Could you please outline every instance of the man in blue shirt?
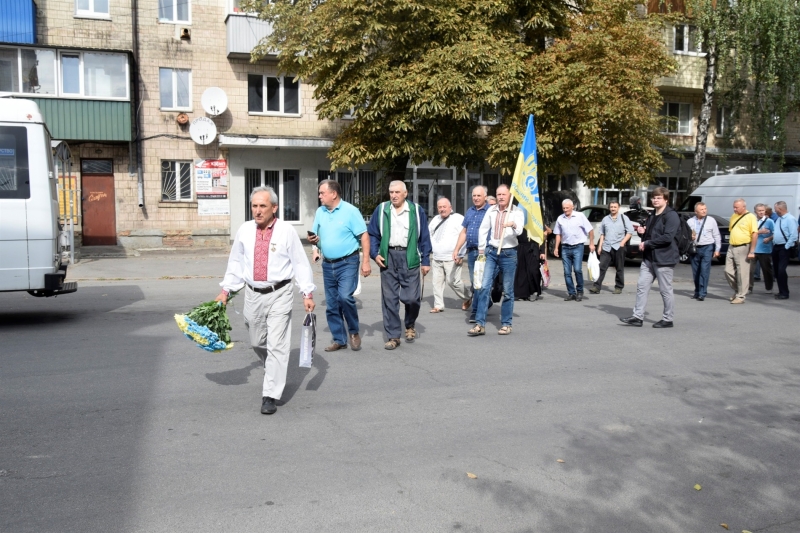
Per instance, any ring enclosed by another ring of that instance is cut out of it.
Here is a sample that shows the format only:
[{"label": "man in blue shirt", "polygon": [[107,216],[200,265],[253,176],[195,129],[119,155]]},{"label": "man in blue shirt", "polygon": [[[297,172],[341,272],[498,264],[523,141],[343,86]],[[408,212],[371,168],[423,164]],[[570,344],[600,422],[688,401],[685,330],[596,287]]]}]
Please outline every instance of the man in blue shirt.
[{"label": "man in blue shirt", "polygon": [[364,277],[369,276],[371,271],[369,260],[370,242],[363,216],[357,208],[341,198],[341,188],[337,181],[325,180],[320,182],[318,191],[321,204],[316,213],[313,225],[313,235],[309,235],[308,241],[320,247],[323,255],[323,272],[326,297],[326,317],[334,342],[324,350],[330,352],[347,348],[348,330],[351,348],[356,351],[361,349],[358,314],[355,299],[353,295],[357,288],[359,269],[359,240],[364,253],[360,271]]},{"label": "man in blue shirt", "polygon": [[789,299],[788,277],[787,270],[791,251],[798,239],[798,225],[797,221],[793,216],[789,214],[786,202],[780,201],[774,204],[774,211],[779,217],[775,222],[775,228],[773,238],[772,260],[775,273],[775,277],[778,287],[778,294],[774,297],[780,300]]},{"label": "man in blue shirt", "polygon": [[[767,214],[767,205],[760,203],[755,206],[754,210],[758,220],[757,244],[755,251],[756,261],[764,275],[765,287],[767,292],[772,292],[774,277],[772,265],[772,255],[774,231],[774,223]],[[751,268],[749,290],[753,292],[756,270],[755,268]]]},{"label": "man in blue shirt", "polygon": [[[459,265],[464,257],[458,255],[462,247],[466,243],[468,266],[470,281],[473,285],[473,298],[471,302],[465,302],[461,309],[470,311],[469,323],[475,323],[477,308],[477,298],[474,298],[474,265],[479,253],[479,229],[484,217],[490,206],[487,202],[488,189],[482,185],[476,185],[472,191],[473,206],[467,212],[462,223],[462,229],[453,253],[453,260]],[[488,307],[492,307],[492,303],[490,298]]]}]

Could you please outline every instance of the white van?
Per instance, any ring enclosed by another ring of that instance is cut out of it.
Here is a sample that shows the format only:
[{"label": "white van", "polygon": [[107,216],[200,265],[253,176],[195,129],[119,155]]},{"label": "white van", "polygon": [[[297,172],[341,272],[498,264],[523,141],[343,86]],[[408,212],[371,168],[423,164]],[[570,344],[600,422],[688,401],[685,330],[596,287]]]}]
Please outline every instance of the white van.
[{"label": "white van", "polygon": [[707,205],[708,213],[728,218],[733,214],[733,202],[740,197],[746,201],[747,209],[752,212],[754,207],[758,203],[763,203],[771,207],[778,201],[786,201],[789,214],[797,218],[800,205],[800,173],[764,173],[762,174],[739,174],[714,176],[703,182],[684,202],[678,211],[685,212],[693,212],[695,204],[702,201]]},{"label": "white van", "polygon": [[77,282],[65,282],[66,266],[62,264],[62,242],[59,224],[59,206],[57,196],[57,182],[49,133],[37,105],[29,100],[6,98],[0,98],[0,292],[15,291],[26,291],[35,296],[53,296],[77,291]]}]

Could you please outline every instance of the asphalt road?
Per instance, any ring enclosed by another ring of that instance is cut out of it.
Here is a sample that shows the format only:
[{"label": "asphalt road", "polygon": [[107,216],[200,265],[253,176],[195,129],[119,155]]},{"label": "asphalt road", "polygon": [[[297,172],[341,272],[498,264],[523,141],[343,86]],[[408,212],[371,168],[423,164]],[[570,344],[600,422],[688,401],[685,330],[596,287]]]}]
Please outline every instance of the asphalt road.
[{"label": "asphalt road", "polygon": [[[300,320],[294,322],[289,381],[275,416],[259,414],[262,374],[247,343],[241,316],[231,310],[236,346],[228,352],[208,355],[179,334],[172,316],[216,295],[226,258],[221,256],[109,259],[83,262],[69,272],[81,285],[76,294],[41,300],[22,293],[0,293],[0,532],[254,532],[258,531],[669,532],[744,531],[780,533],[800,532],[800,353],[796,326],[800,307],[800,279],[790,278],[794,299],[778,303],[759,286],[744,306],[731,306],[720,266],[714,266],[712,287],[706,302],[692,301],[689,267],[680,266],[676,274],[676,328],[658,331],[648,326],[660,318],[661,301],[653,290],[644,328],[622,326],[617,317],[629,315],[634,301],[636,267],[627,268],[625,293],[590,295],[582,302],[566,302],[558,261],[553,264],[554,282],[542,301],[516,303],[513,335],[498,337],[498,306],[492,308],[486,337],[468,338],[466,320],[448,289],[445,314],[428,315],[432,302],[429,279],[416,341],[391,352],[383,350],[378,276],[367,278],[360,300],[364,350],[316,354],[312,370],[297,368]],[[319,325],[325,328],[324,305],[318,306]],[[321,348],[329,342],[328,334],[319,332]]]}]

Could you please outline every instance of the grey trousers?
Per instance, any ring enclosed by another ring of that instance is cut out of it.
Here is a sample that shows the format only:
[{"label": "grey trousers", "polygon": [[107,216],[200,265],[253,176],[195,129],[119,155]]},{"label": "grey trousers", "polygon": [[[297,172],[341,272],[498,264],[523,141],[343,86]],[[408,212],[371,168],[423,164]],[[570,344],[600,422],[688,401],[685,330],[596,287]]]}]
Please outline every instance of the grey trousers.
[{"label": "grey trousers", "polygon": [[649,292],[653,281],[657,279],[664,306],[662,320],[672,322],[674,315],[674,299],[672,283],[673,279],[674,268],[665,266],[657,266],[650,261],[642,259],[637,286],[637,296],[633,314],[636,318],[643,319]]},{"label": "grey trousers", "polygon": [[750,286],[750,270],[752,266],[750,259],[748,257],[750,244],[739,246],[729,246],[726,257],[725,272],[726,279],[735,293],[734,298],[745,300]]},{"label": "grey trousers", "polygon": [[420,281],[421,273],[420,268],[408,269],[406,250],[394,250],[390,249],[385,263],[388,267],[381,269],[382,308],[384,329],[389,339],[399,339],[402,333],[399,309],[400,302],[404,304],[405,308],[404,324],[406,329],[414,326],[420,310],[421,288]]},{"label": "grey trousers", "polygon": [[270,294],[257,293],[246,286],[244,310],[244,319],[251,345],[263,364],[265,372],[263,384],[262,395],[276,400],[280,399],[285,386],[290,352],[291,332],[291,314],[293,302],[293,282]]}]

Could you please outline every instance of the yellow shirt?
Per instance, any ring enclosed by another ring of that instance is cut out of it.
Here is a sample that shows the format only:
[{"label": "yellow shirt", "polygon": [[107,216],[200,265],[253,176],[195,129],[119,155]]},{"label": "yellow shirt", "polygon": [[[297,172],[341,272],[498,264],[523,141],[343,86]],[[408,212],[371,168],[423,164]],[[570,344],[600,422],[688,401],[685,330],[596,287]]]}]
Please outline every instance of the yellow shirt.
[{"label": "yellow shirt", "polygon": [[[747,212],[740,216],[734,213],[729,220],[729,232],[730,230],[729,244],[733,246],[746,244],[750,244],[752,239],[752,234],[758,232],[758,222],[755,216],[751,212]],[[745,218],[737,223],[740,218]]]}]

